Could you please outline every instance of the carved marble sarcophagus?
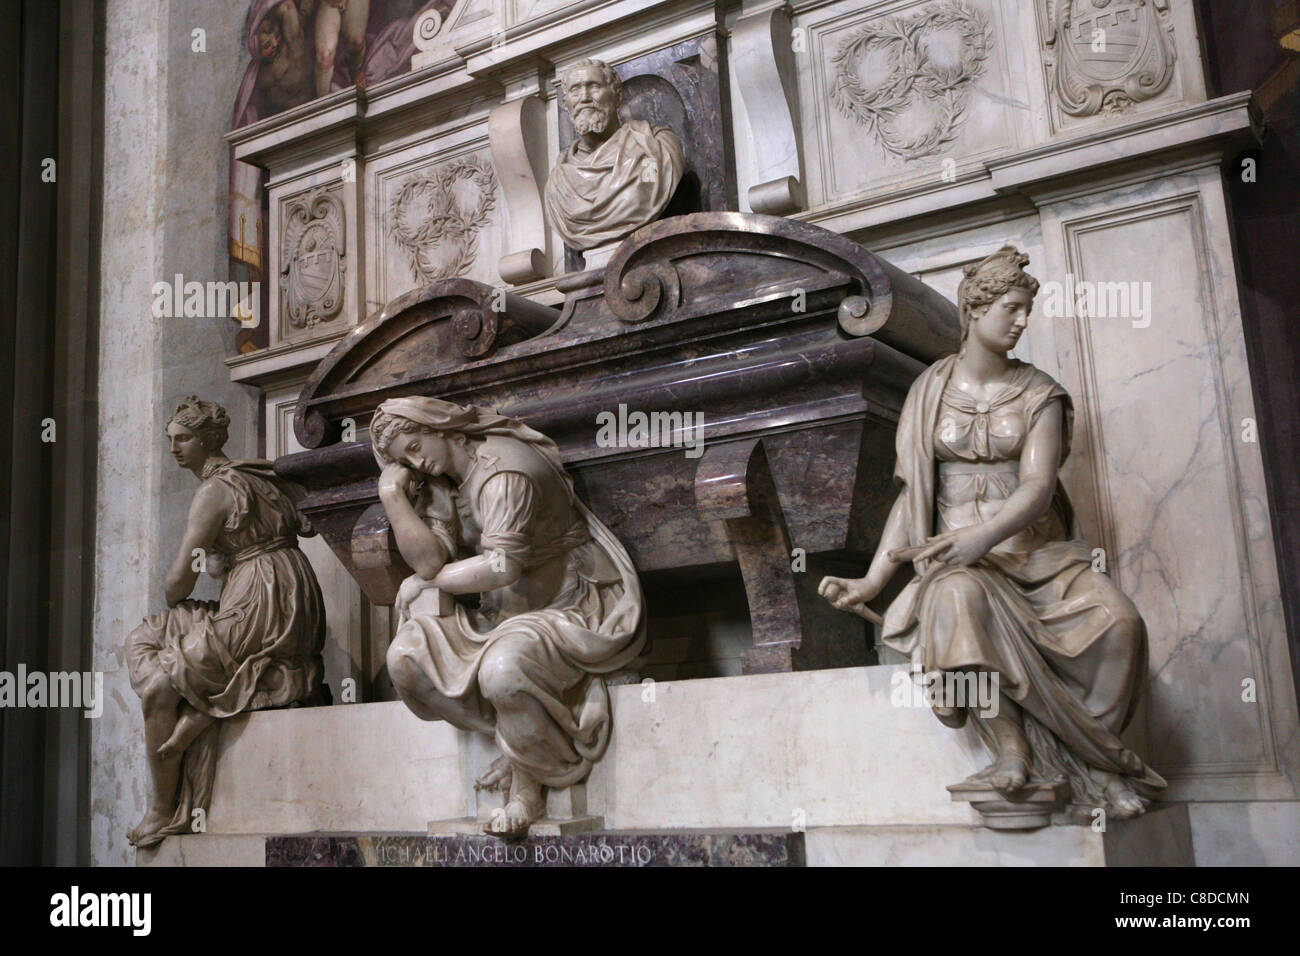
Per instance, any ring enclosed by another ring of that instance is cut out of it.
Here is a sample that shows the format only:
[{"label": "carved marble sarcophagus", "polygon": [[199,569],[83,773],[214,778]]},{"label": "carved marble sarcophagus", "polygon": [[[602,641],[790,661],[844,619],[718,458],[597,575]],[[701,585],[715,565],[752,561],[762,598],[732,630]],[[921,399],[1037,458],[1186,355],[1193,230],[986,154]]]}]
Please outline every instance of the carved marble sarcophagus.
[{"label": "carved marble sarcophagus", "polygon": [[958,347],[957,308],[937,292],[842,236],[806,223],[754,214],[705,212],[662,220],[624,240],[604,269],[563,278],[564,305],[556,309],[469,279],[446,279],[396,300],[352,331],[319,365],[299,397],[294,427],[306,452],[281,457],[275,470],[309,489],[301,506],[373,603],[392,604],[405,567],[378,500],[367,427],[376,405],[389,398],[420,394],[489,407],[526,422],[556,440],[584,501],[627,546],[652,598],[658,582],[726,572],[743,578],[753,644],[741,657],[745,673],[864,664],[870,651],[865,622],[835,612],[815,595],[822,573],[862,572],[892,501],[893,426],[909,385],[926,364]]}]

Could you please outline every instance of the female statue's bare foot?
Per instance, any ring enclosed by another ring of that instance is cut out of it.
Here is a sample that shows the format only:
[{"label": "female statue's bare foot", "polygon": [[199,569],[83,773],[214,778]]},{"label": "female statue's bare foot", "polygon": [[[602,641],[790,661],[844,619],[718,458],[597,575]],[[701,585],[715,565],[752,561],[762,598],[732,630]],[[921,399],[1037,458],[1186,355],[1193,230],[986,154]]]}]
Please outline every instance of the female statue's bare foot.
[{"label": "female statue's bare foot", "polygon": [[504,808],[493,814],[492,818],[484,824],[484,831],[489,834],[505,838],[518,838],[526,835],[531,824],[542,817],[545,811],[545,803],[541,784],[523,772],[513,770],[509,798]]},{"label": "female statue's bare foot", "polygon": [[504,757],[498,757],[491,765],[487,771],[478,778],[475,784],[475,790],[494,791],[509,791],[512,781],[512,769],[508,760]]},{"label": "female statue's bare foot", "polygon": [[147,848],[155,845],[165,838],[157,833],[171,822],[171,813],[150,806],[137,826],[128,832],[128,840],[131,845],[143,848]]},{"label": "female statue's bare foot", "polygon": [[969,779],[975,782],[982,782],[1006,795],[1017,792],[1027,784],[1030,776],[1027,758],[1016,750],[1006,747],[999,755],[995,762]]},{"label": "female statue's bare foot", "polygon": [[1098,772],[1094,774],[1104,782],[1104,794],[1112,815],[1118,819],[1128,819],[1145,813],[1149,806],[1149,801],[1143,798],[1120,776],[1106,772]]},{"label": "female statue's bare foot", "polygon": [[172,733],[164,744],[158,748],[157,753],[161,758],[168,759],[179,757],[208,726],[213,722],[214,718],[195,710],[187,705],[178,720]]}]

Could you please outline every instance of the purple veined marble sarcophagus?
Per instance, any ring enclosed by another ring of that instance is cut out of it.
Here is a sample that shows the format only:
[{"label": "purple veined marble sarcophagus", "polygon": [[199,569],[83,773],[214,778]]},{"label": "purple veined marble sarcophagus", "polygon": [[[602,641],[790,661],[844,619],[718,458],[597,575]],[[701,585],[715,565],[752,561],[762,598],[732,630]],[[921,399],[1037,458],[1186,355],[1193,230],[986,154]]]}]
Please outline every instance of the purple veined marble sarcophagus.
[{"label": "purple veined marble sarcophagus", "polygon": [[[296,437],[307,450],[278,459],[276,471],[308,488],[301,507],[374,604],[392,604],[406,568],[376,494],[376,467],[366,432],[375,407],[388,398],[420,394],[492,408],[554,438],[583,500],[628,548],[646,587],[653,620],[657,584],[728,574],[743,581],[753,642],[740,656],[745,674],[870,663],[865,621],[835,611],[816,595],[823,573],[862,573],[893,500],[894,425],[911,381],[928,363],[958,347],[957,307],[931,288],[841,235],[799,221],[737,212],[704,212],[667,219],[642,228],[622,243],[604,269],[562,277],[563,308],[552,308],[473,280],[449,278],[397,299],[353,330],[320,364],[301,393],[295,416]],[[636,413],[662,413],[653,437],[638,430]],[[355,441],[340,441],[348,418],[355,424]],[[646,438],[676,443],[666,447],[639,447]]]}]

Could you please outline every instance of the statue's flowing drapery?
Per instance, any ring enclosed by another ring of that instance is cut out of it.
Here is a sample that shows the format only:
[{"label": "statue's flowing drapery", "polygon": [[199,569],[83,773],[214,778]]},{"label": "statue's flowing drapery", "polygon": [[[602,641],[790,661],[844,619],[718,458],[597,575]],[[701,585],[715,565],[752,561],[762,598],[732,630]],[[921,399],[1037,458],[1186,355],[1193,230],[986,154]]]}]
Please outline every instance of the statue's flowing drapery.
[{"label": "statue's flowing drapery", "polygon": [[[1167,786],[1118,736],[1131,719],[1146,678],[1146,630],[1132,602],[1092,566],[1093,548],[1079,537],[1068,499],[1058,480],[1049,512],[969,567],[952,567],[930,560],[916,561],[915,574],[885,615],[883,641],[911,658],[913,669],[925,672],[975,669],[998,673],[1001,692],[1022,708],[1037,775],[1068,778],[1075,804],[1104,805],[1104,791],[1088,772],[1088,766],[1122,776],[1146,796]],[[933,534],[978,523],[1019,487],[1019,451],[1039,415],[1055,401],[1064,407],[1061,461],[1068,455],[1073,412],[1068,394],[1045,373],[1019,362],[1009,383],[988,402],[977,402],[950,383],[956,355],[931,365],[913,384],[899,419],[895,479],[906,501],[908,546],[918,546]],[[935,711],[944,722],[959,727],[975,711],[942,706]]]},{"label": "statue's flowing drapery", "polygon": [[[406,671],[417,670],[422,678],[414,684],[394,679],[403,698],[420,714],[422,693],[431,689],[477,719],[471,723],[443,714],[464,729],[491,729],[504,756],[548,786],[563,787],[582,780],[607,748],[610,730],[610,703],[604,675],[628,666],[644,646],[643,595],[631,560],[620,541],[577,499],[554,442],[529,427],[486,410],[461,407],[434,399],[412,398],[384,402],[379,413],[404,418],[440,432],[456,432],[483,440],[476,453],[476,464],[453,498],[449,484],[429,479],[416,506],[451,556],[502,551],[524,568],[519,583],[484,594],[478,611],[456,602],[450,615],[415,614],[400,622],[388,660],[400,657]],[[522,695],[537,703],[523,719],[506,705],[513,695]]]},{"label": "statue's flowing drapery", "polygon": [[[298,547],[298,536],[314,533],[294,505],[293,490],[272,473],[270,462],[223,460],[203,481],[220,485],[235,502],[213,546],[218,557],[229,564],[219,602],[187,600],[160,614],[151,615],[129,637],[126,652],[129,675],[137,694],[161,672],[189,705],[210,717],[223,718],[247,711],[285,706],[323,694],[325,620],[323,598],[306,556]],[[188,747],[183,756],[180,801],[171,824],[155,836],[191,832],[193,809],[206,808],[213,781],[218,723],[213,723]]]}]

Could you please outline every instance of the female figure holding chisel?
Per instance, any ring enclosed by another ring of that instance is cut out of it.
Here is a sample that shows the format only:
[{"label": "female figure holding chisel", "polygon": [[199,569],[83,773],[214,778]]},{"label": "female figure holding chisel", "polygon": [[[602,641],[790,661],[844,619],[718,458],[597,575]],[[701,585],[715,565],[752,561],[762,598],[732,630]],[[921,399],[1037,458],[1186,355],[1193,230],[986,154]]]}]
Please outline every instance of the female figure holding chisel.
[{"label": "female figure holding chisel", "polygon": [[[1102,807],[1119,818],[1140,814],[1165,783],[1118,736],[1132,716],[1146,678],[1146,631],[1134,604],[1094,567],[1094,548],[1079,537],[1057,472],[1069,449],[1072,420],[1071,397],[1049,375],[1008,355],[1025,329],[1039,282],[1022,270],[1029,258],[1007,246],[977,265],[967,267],[959,291],[963,349],[928,368],[912,385],[898,424],[895,482],[901,487],[872,563],[863,579],[824,578],[818,590],[833,605],[882,624],[884,643],[911,657],[914,672],[991,671],[1001,695],[994,716],[945,700],[935,701],[934,712],[948,726],[959,727],[972,718],[995,756],[992,765],[962,785],[991,787],[1011,800],[1031,782],[1067,778],[1071,804],[1079,810]],[[867,606],[906,562],[917,574],[881,617]]]}]

